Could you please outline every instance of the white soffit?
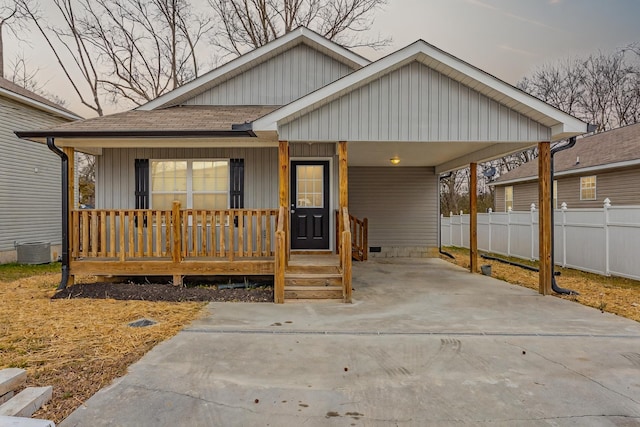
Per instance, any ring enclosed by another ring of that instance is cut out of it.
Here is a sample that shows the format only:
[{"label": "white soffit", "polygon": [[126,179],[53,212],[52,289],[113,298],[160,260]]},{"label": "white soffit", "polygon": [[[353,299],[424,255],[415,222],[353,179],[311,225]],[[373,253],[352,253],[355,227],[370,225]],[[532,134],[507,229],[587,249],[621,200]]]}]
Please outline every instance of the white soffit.
[{"label": "white soffit", "polygon": [[284,124],[312,111],[351,91],[356,89],[415,60],[431,68],[528,117],[552,129],[552,141],[587,133],[587,124],[471,65],[423,41],[420,40],[389,55],[277,110],[253,122],[253,131],[270,130],[277,130],[278,124]]},{"label": "white soffit", "polygon": [[189,98],[200,92],[211,88],[289,49],[303,43],[345,64],[354,69],[359,69],[371,63],[369,60],[321,36],[315,32],[305,27],[300,27],[271,42],[252,51],[246,53],[174,90],[159,97],[137,108],[137,110],[151,110],[176,104]]}]

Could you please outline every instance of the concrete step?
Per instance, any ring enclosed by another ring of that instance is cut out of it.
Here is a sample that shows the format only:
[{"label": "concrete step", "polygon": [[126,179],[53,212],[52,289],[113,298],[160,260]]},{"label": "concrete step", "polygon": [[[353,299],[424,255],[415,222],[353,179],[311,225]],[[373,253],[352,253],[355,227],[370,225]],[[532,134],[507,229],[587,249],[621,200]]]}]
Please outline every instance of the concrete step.
[{"label": "concrete step", "polygon": [[343,291],[341,286],[289,286],[284,289],[285,296],[285,300],[302,299],[343,299]]},{"label": "concrete step", "polygon": [[27,387],[19,393],[0,406],[0,415],[4,416],[29,417],[39,409],[44,404],[50,400],[52,396],[52,389],[51,385],[46,387]]},{"label": "concrete step", "polygon": [[5,427],[56,427],[54,422],[48,420],[19,417],[0,416],[0,426]]},{"label": "concrete step", "polygon": [[285,289],[289,286],[342,286],[342,275],[336,273],[320,274],[296,273],[285,273]]},{"label": "concrete step", "polygon": [[25,370],[16,368],[8,368],[0,370],[0,398],[5,395],[15,390],[25,384],[27,378],[27,374]]}]

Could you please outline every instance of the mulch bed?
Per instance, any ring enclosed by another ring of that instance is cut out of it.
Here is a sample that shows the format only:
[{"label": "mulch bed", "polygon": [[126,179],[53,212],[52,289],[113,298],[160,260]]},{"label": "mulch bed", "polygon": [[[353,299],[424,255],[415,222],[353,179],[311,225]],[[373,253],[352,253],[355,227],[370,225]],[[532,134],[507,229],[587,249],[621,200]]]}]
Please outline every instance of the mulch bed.
[{"label": "mulch bed", "polygon": [[199,301],[242,302],[273,302],[273,286],[263,286],[248,288],[220,289],[216,286],[183,287],[170,284],[146,283],[117,283],[99,282],[87,284],[76,284],[54,294],[53,299],[64,299],[81,298],[127,300],[176,302]]}]

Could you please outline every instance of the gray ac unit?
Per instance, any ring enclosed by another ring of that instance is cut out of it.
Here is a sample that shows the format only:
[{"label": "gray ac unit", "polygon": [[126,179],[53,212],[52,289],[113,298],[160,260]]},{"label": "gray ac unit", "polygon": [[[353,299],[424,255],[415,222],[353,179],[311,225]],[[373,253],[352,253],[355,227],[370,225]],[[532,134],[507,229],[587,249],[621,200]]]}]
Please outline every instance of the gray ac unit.
[{"label": "gray ac unit", "polygon": [[32,243],[23,243],[17,245],[17,262],[20,264],[45,264],[51,262],[50,243],[48,242],[34,242]]}]

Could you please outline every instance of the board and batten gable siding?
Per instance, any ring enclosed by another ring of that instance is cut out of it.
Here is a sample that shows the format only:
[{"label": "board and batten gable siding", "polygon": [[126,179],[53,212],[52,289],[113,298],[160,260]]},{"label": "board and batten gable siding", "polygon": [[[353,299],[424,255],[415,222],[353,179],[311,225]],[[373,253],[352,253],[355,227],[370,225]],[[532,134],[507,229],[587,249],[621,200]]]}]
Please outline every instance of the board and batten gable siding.
[{"label": "board and batten gable siding", "polygon": [[438,209],[437,205],[438,189],[438,178],[433,168],[427,167],[349,167],[349,213],[361,219],[367,217],[369,228],[368,241],[370,247],[381,247],[383,253],[389,250],[398,252],[397,256],[402,254],[401,248],[406,247],[421,248],[423,257],[426,250],[438,247]]},{"label": "board and batten gable siding", "polygon": [[290,122],[278,125],[280,138],[286,140],[326,141],[331,140],[364,141],[454,141],[521,142],[550,140],[551,129],[499,103],[421,63],[415,61],[374,80]]},{"label": "board and batten gable siding", "polygon": [[[244,159],[244,171],[245,191],[244,204],[246,209],[274,209],[278,207],[278,148],[158,148],[120,149],[110,148],[104,149],[102,155],[96,157],[96,207],[102,209],[133,209],[135,205],[135,159],[224,159],[239,158]],[[335,144],[308,144],[292,144],[290,151],[292,157],[335,157]],[[334,184],[338,180],[334,178]]]},{"label": "board and batten gable siding", "polygon": [[69,121],[5,98],[0,98],[0,143],[2,154],[0,158],[0,252],[15,250],[14,242],[21,243],[48,242],[55,246],[61,243],[61,172],[60,159],[43,144],[19,139],[13,131],[37,128],[47,128]]},{"label": "board and batten gable siding", "polygon": [[[640,205],[640,168],[627,168],[606,172],[594,171],[568,177],[557,177],[557,200],[559,209],[564,201],[569,208],[599,208],[603,206],[604,199],[609,198],[613,206],[628,205]],[[532,202],[538,206],[538,183],[536,182],[513,183],[514,205],[513,211],[529,211]],[[580,180],[581,176],[596,176],[596,200],[580,200]],[[496,187],[495,196],[496,212],[504,212],[504,186]]]},{"label": "board and batten gable siding", "polygon": [[352,72],[350,67],[304,44],[300,44],[284,52],[184,102],[188,105],[285,105]]}]

